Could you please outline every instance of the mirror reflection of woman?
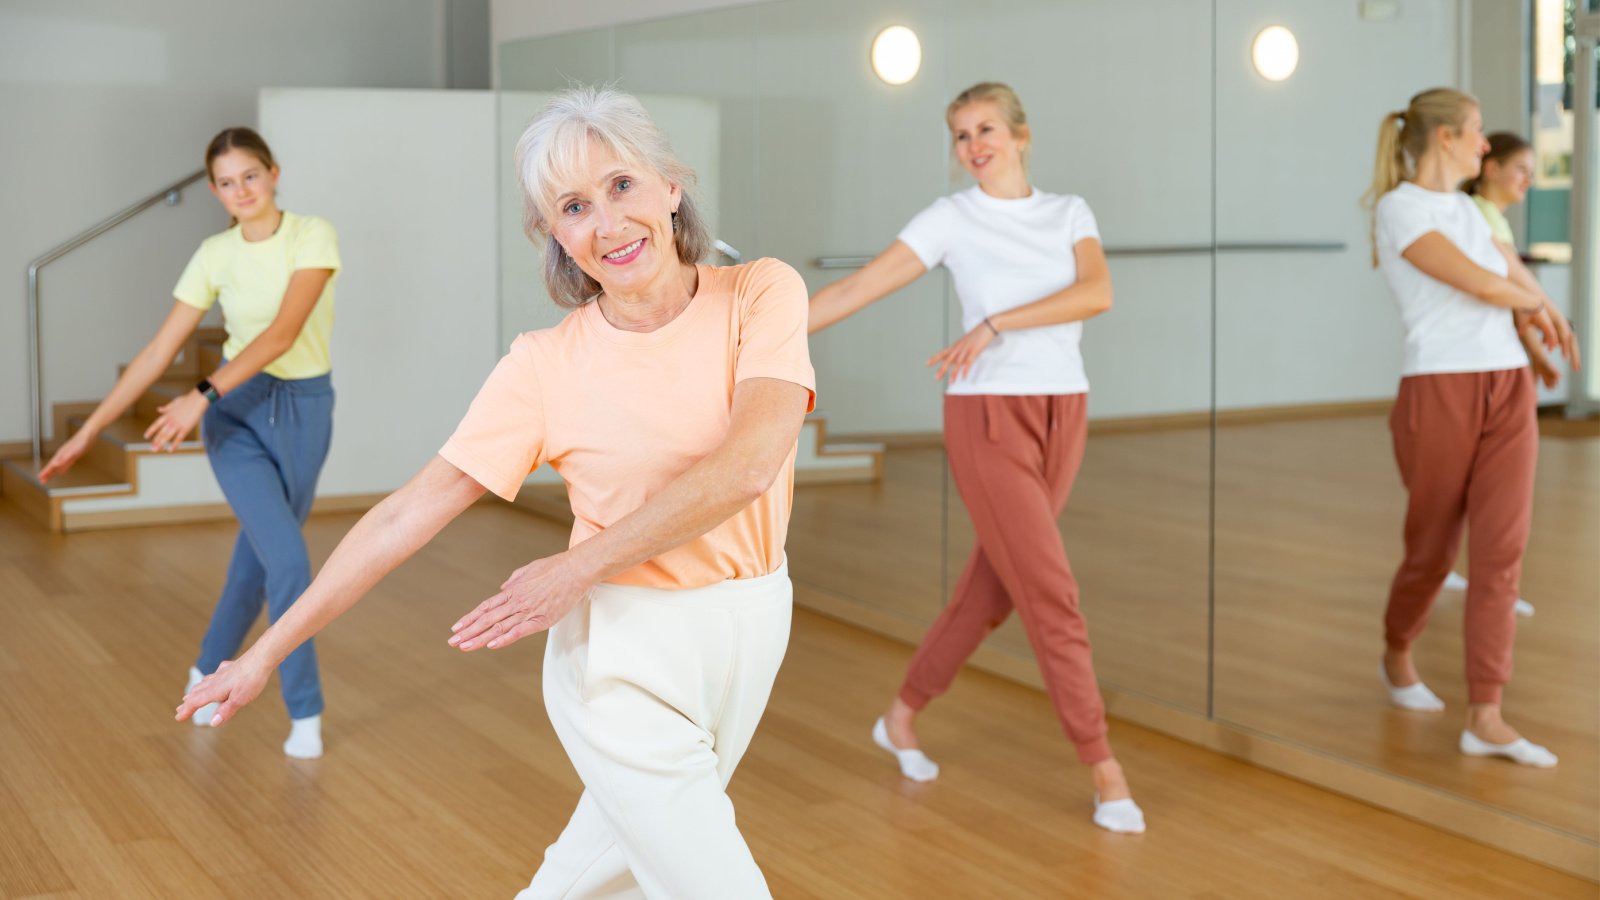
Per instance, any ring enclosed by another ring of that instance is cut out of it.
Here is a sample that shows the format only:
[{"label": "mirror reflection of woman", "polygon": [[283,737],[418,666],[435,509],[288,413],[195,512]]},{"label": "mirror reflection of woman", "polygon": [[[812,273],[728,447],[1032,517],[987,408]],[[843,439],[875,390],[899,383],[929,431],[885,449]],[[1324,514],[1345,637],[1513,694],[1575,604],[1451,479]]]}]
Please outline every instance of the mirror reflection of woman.
[{"label": "mirror reflection of woman", "polygon": [[978,540],[950,600],[921,643],[897,696],[873,730],[873,741],[896,757],[907,779],[932,781],[939,769],[920,749],[914,721],[931,700],[945,692],[979,643],[1015,609],[1022,619],[1056,712],[1082,763],[1090,767],[1095,794],[1094,823],[1114,832],[1141,833],[1146,825],[1110,745],[1077,586],[1056,525],[1083,457],[1087,423],[1087,383],[1079,347],[1083,322],[1112,306],[1111,281],[1094,216],[1082,197],[1044,193],[1029,183],[1026,163],[1032,137],[1018,96],[1004,84],[981,83],[961,93],[945,111],[956,159],[978,184],[938,201],[911,220],[893,244],[861,269],[817,292],[811,301],[810,330],[824,329],[908,284],[939,264],[949,268],[961,301],[965,334],[929,360],[939,378],[949,377],[944,406],[945,444],[957,487],[973,521]]},{"label": "mirror reflection of woman", "polygon": [[1487,149],[1479,106],[1470,95],[1443,87],[1415,95],[1406,109],[1385,116],[1380,129],[1374,180],[1366,199],[1373,205],[1373,260],[1397,301],[1405,333],[1402,379],[1390,420],[1394,451],[1409,498],[1404,528],[1404,558],[1392,582],[1385,619],[1385,649],[1379,672],[1394,705],[1411,710],[1440,711],[1445,705],[1421,680],[1411,652],[1459,549],[1463,530],[1467,532],[1469,573],[1464,619],[1468,708],[1458,747],[1466,755],[1503,757],[1528,766],[1554,767],[1557,755],[1524,737],[1502,717],[1502,694],[1511,675],[1518,583],[1530,526],[1538,437],[1534,378],[1518,332],[1534,328],[1550,349],[1560,348],[1574,365],[1578,362],[1573,332],[1508,247],[1496,241],[1480,209],[1458,187],[1478,174]]},{"label": "mirror reflection of woman", "polygon": [[[227,335],[223,365],[163,407],[144,435],[155,451],[172,451],[201,425],[207,457],[240,527],[224,585],[189,676],[190,688],[236,654],[264,605],[270,621],[277,622],[311,581],[310,560],[301,529],[313,503],[316,483],[330,447],[334,401],[330,354],[335,277],[340,265],[336,233],[326,219],[280,210],[275,197],[280,172],[265,141],[250,128],[234,127],[216,134],[204,155],[211,191],[234,220],[230,228],[203,241],[174,289],[175,303],[154,338],[136,357],[83,427],[58,450],[39,476],[42,483],[66,471],[88,451],[100,432],[129,408],[165,372],[212,305],[221,303]],[[325,705],[313,645],[309,639],[287,651],[278,670],[292,729],[282,748],[289,757],[307,759],[322,755],[321,714]],[[191,717],[196,725],[208,724],[216,707],[207,705]]]}]

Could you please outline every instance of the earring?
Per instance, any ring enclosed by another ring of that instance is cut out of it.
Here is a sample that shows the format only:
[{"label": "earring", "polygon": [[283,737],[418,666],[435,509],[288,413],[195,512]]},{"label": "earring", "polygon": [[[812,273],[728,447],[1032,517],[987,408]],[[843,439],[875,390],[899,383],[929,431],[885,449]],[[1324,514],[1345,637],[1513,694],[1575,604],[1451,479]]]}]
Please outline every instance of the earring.
[{"label": "earring", "polygon": [[679,230],[680,224],[679,219],[679,215],[677,211],[673,211],[671,215],[672,230],[675,235]]}]

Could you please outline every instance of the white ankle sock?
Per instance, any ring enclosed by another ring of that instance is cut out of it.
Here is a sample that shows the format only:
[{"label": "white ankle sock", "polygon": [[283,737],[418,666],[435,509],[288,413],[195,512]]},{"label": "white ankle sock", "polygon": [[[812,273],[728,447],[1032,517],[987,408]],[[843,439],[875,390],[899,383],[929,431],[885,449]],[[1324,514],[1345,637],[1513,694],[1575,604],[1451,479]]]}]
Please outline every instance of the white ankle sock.
[{"label": "white ankle sock", "polygon": [[1380,678],[1390,694],[1392,704],[1400,708],[1416,711],[1426,711],[1430,712],[1441,711],[1445,708],[1444,702],[1420,681],[1404,687],[1396,687],[1388,679],[1386,669],[1381,659],[1378,670]]},{"label": "white ankle sock", "polygon": [[1501,757],[1509,759],[1519,764],[1541,768],[1550,768],[1557,765],[1558,757],[1545,747],[1533,743],[1524,738],[1505,744],[1493,744],[1479,738],[1468,730],[1463,730],[1459,744],[1460,751],[1465,755],[1481,757]]},{"label": "white ankle sock", "polygon": [[323,754],[320,714],[304,718],[291,720],[291,733],[283,745],[283,750],[288,757],[300,759],[317,759]]},{"label": "white ankle sock", "polygon": [[1130,798],[1101,802],[1096,794],[1093,820],[1096,825],[1114,833],[1129,834],[1141,834],[1145,832],[1146,825],[1141,808]]},{"label": "white ankle sock", "polygon": [[884,720],[880,717],[873,726],[872,739],[879,747],[895,755],[904,777],[917,782],[926,782],[934,780],[939,775],[939,766],[918,749],[902,749],[895,747],[889,738]]},{"label": "white ankle sock", "polygon": [[[192,713],[190,721],[196,726],[209,726],[219,705],[218,703],[209,703]],[[189,676],[185,693],[191,691],[205,677],[197,667],[190,667]]]}]

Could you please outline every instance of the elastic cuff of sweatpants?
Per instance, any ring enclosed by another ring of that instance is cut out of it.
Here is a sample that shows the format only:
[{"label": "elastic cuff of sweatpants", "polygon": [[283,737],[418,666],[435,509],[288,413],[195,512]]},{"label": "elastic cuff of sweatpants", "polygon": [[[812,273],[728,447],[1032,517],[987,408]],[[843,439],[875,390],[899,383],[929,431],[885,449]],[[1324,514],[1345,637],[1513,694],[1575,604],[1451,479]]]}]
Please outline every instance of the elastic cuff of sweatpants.
[{"label": "elastic cuff of sweatpants", "polygon": [[1504,685],[1499,683],[1471,683],[1469,687],[1469,705],[1501,705]]},{"label": "elastic cuff of sweatpants", "polygon": [[1112,758],[1112,753],[1108,738],[1105,734],[1083,742],[1075,742],[1076,751],[1079,759],[1084,765],[1094,765]]},{"label": "elastic cuff of sweatpants", "polygon": [[915,711],[919,712],[924,709],[931,700],[931,696],[917,691],[909,685],[903,685],[898,694],[899,699]]}]

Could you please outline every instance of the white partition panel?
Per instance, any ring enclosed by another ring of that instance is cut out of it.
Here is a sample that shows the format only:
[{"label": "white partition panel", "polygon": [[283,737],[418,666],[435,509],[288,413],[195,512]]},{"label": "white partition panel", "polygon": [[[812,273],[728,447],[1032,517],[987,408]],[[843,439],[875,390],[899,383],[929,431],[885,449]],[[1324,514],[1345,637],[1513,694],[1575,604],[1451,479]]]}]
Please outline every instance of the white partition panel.
[{"label": "white partition panel", "polygon": [[265,90],[260,97],[260,119],[283,169],[279,200],[284,208],[328,217],[339,233],[344,268],[339,277],[333,353],[337,396],[333,448],[318,491],[323,496],[387,492],[399,486],[437,452],[497,359],[496,103],[490,91]]}]

